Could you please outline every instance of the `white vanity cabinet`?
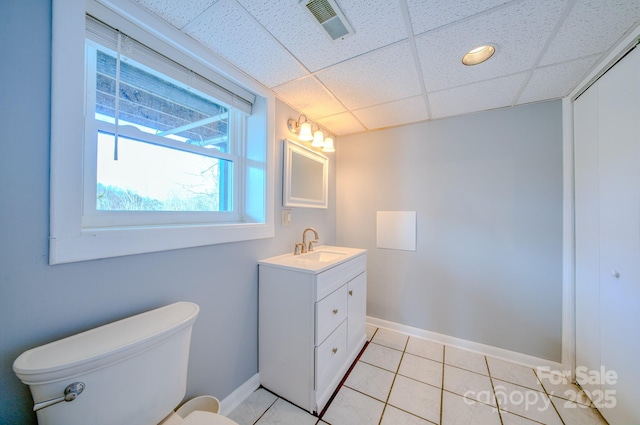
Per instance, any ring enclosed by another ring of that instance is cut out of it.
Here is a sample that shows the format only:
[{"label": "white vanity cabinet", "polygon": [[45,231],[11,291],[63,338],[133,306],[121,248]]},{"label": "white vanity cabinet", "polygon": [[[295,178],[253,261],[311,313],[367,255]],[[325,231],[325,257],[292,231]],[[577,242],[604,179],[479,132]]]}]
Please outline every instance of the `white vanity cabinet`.
[{"label": "white vanity cabinet", "polygon": [[259,372],[261,384],[269,390],[310,412],[320,413],[366,342],[365,320],[366,316],[366,250],[337,247],[319,247],[312,253],[298,256],[286,255],[259,261]]}]

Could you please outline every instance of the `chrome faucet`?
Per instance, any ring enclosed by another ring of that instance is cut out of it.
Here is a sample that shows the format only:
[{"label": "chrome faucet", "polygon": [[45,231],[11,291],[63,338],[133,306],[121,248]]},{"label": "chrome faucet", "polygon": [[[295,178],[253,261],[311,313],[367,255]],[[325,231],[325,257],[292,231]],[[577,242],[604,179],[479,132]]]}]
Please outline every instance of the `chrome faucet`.
[{"label": "chrome faucet", "polygon": [[[317,243],[319,238],[317,231],[313,228],[306,228],[303,232],[303,238],[300,250],[302,254],[313,251],[313,243]],[[308,242],[308,245],[306,239],[306,234],[308,231],[312,231],[314,233],[315,239]],[[299,246],[300,245],[296,244],[296,249],[294,253],[298,252],[298,248]]]}]

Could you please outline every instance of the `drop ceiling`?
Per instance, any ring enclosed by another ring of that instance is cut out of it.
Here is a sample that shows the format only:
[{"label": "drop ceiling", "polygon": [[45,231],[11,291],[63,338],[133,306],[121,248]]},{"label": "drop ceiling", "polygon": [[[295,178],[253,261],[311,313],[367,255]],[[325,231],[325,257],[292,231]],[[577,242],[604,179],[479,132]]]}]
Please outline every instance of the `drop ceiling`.
[{"label": "drop ceiling", "polygon": [[[564,97],[575,87],[620,38],[640,24],[640,0],[335,0],[356,33],[341,40],[332,41],[299,0],[135,0],[140,4],[222,57],[274,92],[278,98],[336,135],[341,135]],[[492,60],[472,67],[463,66],[460,59],[469,50],[487,42],[497,48]]]}]

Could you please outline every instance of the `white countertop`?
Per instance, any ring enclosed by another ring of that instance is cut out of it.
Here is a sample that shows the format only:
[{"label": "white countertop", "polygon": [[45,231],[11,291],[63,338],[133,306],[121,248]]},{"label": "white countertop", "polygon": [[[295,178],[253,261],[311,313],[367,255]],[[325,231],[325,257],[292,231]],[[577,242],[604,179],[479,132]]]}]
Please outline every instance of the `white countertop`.
[{"label": "white countertop", "polygon": [[319,273],[335,266],[355,257],[366,253],[365,249],[323,245],[316,246],[312,252],[299,255],[295,255],[290,253],[261,260],[257,263],[264,265],[290,269],[311,273]]}]

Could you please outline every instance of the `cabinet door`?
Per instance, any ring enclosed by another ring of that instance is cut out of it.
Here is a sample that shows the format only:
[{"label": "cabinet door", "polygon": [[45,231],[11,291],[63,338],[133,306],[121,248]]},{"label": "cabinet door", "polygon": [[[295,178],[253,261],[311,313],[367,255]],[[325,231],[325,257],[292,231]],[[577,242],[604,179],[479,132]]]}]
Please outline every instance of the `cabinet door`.
[{"label": "cabinet door", "polygon": [[607,399],[603,399],[602,414],[611,423],[638,423],[640,419],[640,405],[637,401],[637,384],[640,380],[640,368],[637,363],[640,356],[640,340],[637,335],[640,322],[640,78],[640,49],[635,49],[598,81],[598,113],[600,212],[600,276],[601,360],[602,366],[617,373],[617,381],[603,379],[602,389],[610,391],[611,399],[616,401],[616,408],[607,408]]},{"label": "cabinet door", "polygon": [[352,280],[348,284],[348,337],[349,351],[352,351],[362,339],[366,337],[366,281],[366,271]]}]

